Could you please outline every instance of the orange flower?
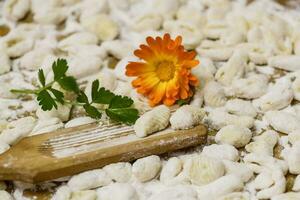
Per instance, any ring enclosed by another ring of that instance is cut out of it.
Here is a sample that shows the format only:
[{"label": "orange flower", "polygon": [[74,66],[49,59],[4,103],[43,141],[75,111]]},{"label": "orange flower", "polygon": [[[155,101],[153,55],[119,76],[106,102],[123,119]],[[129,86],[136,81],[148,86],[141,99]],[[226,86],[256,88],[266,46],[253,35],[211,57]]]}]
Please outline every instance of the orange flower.
[{"label": "orange flower", "polygon": [[187,52],[181,44],[182,40],[182,36],[177,36],[175,40],[171,39],[169,34],[165,34],[163,38],[159,37],[154,38],[150,37],[146,37],[147,45],[144,44],[140,45],[140,49],[135,50],[134,54],[145,62],[130,62],[126,67],[126,75],[129,76],[137,77],[132,83],[133,87],[137,88],[137,92],[144,95],[149,98],[151,107],[161,103],[169,106],[174,104],[178,99],[186,99],[194,95],[190,87],[198,85],[198,79],[191,74],[191,69],[199,64],[199,61],[194,59],[197,54],[193,51]]}]

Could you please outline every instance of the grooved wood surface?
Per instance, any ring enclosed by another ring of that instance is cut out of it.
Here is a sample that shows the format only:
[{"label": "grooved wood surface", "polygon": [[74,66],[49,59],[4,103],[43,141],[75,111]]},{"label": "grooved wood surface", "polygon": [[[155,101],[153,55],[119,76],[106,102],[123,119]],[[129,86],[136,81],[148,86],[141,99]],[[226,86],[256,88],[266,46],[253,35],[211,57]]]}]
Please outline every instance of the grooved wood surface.
[{"label": "grooved wood surface", "polygon": [[[64,139],[80,134],[93,132],[94,136],[98,128],[96,124],[90,124],[39,135],[25,138],[5,153],[0,156],[0,180],[18,180],[33,183],[56,179],[61,177],[73,175],[84,171],[99,168],[111,163],[120,162],[132,161],[139,158],[154,154],[157,155],[188,147],[206,143],[207,131],[205,125],[200,125],[192,129],[176,131],[169,129],[154,134],[144,138],[138,138],[132,130],[127,132],[127,134],[115,134],[114,137],[99,141],[93,142],[93,144],[97,143],[97,148],[90,150],[79,151],[70,154],[64,157],[55,157],[53,154],[54,149],[49,148],[45,148],[45,144],[49,144],[49,141],[64,141],[58,145],[70,144],[60,138]],[[96,135],[104,134],[100,130]],[[54,140],[58,138],[60,140]]]}]

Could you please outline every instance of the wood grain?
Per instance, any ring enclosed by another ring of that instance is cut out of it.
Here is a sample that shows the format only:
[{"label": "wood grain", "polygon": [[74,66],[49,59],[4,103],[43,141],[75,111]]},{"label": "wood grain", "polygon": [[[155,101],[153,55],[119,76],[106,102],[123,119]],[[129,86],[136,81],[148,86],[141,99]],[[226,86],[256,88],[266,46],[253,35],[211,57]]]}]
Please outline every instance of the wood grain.
[{"label": "wood grain", "polygon": [[[47,141],[52,138],[56,138],[60,136],[71,136],[89,130],[95,130],[97,125],[91,124],[81,126],[30,137],[24,139],[5,153],[0,156],[0,180],[18,180],[33,183],[50,180],[79,173],[84,171],[102,167],[108,164],[118,162],[126,162],[150,155],[156,154],[156,155],[180,149],[205,143],[207,136],[207,131],[205,125],[200,125],[192,129],[187,130],[175,131],[169,130],[154,134],[145,138],[139,138],[135,136],[134,132],[128,133],[131,140],[121,144],[113,142],[116,138],[106,143],[112,144],[108,146],[104,146],[92,151],[86,152],[80,152],[77,154],[66,157],[58,158],[50,154],[40,150],[41,146]],[[129,136],[120,136],[124,138]]]}]

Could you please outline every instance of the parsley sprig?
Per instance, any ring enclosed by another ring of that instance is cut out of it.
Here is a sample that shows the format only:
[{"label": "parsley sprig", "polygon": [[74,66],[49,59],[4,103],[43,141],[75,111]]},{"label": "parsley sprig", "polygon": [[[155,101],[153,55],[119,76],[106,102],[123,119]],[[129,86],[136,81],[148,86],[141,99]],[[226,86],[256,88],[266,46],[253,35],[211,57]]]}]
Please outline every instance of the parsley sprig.
[{"label": "parsley sprig", "polygon": [[[86,94],[81,90],[80,90],[76,80],[73,76],[69,76],[66,74],[68,69],[68,65],[66,59],[59,59],[52,64],[52,69],[54,76],[54,80],[49,83],[46,83],[45,75],[43,70],[41,68],[38,72],[39,85],[37,89],[29,90],[22,90],[14,89],[10,91],[14,93],[28,94],[32,94],[36,95],[38,103],[44,111],[48,111],[53,109],[53,108],[57,109],[58,104],[69,104],[73,105],[82,106],[87,114],[89,116],[96,119],[100,119],[103,111],[105,112],[108,117],[115,121],[122,122],[128,124],[133,124],[137,120],[138,116],[138,110],[132,107],[134,102],[131,98],[124,96],[116,95],[110,91],[100,86],[99,80],[93,81],[91,90],[91,100],[89,100]],[[74,101],[70,101],[66,99],[64,93],[54,88],[53,87],[56,82],[60,87],[65,90],[74,93],[76,97]],[[104,105],[104,109],[100,109],[95,106],[98,104]]]}]

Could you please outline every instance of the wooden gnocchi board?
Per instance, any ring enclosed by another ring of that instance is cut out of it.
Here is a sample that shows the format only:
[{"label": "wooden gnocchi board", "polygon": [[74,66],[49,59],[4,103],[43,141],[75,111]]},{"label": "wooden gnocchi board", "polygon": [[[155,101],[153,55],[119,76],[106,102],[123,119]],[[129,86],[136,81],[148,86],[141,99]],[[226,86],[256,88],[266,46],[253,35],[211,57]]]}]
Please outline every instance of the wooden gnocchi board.
[{"label": "wooden gnocchi board", "polygon": [[111,163],[132,161],[139,158],[154,154],[158,155],[180,149],[205,143],[207,136],[207,128],[203,125],[199,125],[191,129],[176,131],[169,129],[159,132],[145,138],[138,138],[135,134],[132,127],[118,124],[101,126],[94,124],[80,126],[25,138],[18,143],[6,152],[0,156],[0,180],[18,180],[26,182],[35,183],[72,175],[88,170],[99,168]]}]

